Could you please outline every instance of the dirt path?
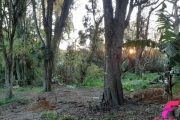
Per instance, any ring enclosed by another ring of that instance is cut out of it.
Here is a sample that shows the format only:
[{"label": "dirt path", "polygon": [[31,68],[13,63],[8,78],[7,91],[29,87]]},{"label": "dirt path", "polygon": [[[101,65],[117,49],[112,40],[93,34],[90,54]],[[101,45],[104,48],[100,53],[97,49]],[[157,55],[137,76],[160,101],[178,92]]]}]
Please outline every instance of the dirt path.
[{"label": "dirt path", "polygon": [[[41,116],[44,111],[49,111],[44,108],[42,108],[41,104],[49,106],[54,105],[56,108],[50,111],[55,111],[62,114],[66,114],[75,116],[79,119],[86,118],[88,118],[92,120],[96,119],[99,120],[153,120],[154,117],[161,116],[161,112],[163,108],[163,106],[159,104],[155,104],[137,103],[127,102],[123,105],[120,107],[116,109],[112,109],[108,112],[104,113],[102,110],[98,111],[94,109],[90,110],[89,105],[87,101],[89,101],[93,100],[93,97],[98,97],[102,93],[103,89],[102,87],[82,88],[71,88],[65,85],[61,86],[55,87],[55,92],[43,93],[37,93],[32,91],[14,92],[14,95],[21,98],[27,98],[31,100],[28,102],[12,102],[5,105],[0,106],[0,120],[45,120]],[[42,99],[46,98],[46,102],[48,101],[48,103],[40,102],[37,101],[39,98]],[[0,93],[0,98],[2,98],[3,94],[4,93]],[[36,109],[31,109],[34,107]]]}]

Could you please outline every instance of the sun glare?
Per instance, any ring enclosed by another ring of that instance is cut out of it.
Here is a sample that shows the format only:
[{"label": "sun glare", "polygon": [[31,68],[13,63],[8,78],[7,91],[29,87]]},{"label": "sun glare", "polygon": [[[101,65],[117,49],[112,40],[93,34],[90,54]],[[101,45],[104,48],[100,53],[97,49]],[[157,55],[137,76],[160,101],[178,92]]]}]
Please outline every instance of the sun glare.
[{"label": "sun glare", "polygon": [[136,53],[135,52],[135,50],[131,49],[129,49],[129,53],[132,54]]}]

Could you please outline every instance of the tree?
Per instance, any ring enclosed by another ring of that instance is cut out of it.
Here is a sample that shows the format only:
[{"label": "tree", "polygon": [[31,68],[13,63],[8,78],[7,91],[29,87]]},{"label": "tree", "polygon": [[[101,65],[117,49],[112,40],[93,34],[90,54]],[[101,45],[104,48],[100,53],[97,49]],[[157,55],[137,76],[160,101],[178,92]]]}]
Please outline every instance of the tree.
[{"label": "tree", "polygon": [[113,9],[112,0],[103,0],[104,16],[105,36],[105,40],[106,58],[105,78],[104,83],[104,96],[105,100],[107,100],[111,106],[118,106],[124,103],[123,94],[123,92],[121,80],[121,73],[120,69],[122,53],[122,49],[117,47],[123,44],[123,40],[124,32],[125,29],[129,23],[130,17],[134,7],[140,4],[146,3],[149,0],[142,0],[141,2],[137,3],[135,2],[134,4],[134,0],[130,0],[129,9],[128,15],[127,13],[128,1],[129,0],[116,0],[115,2],[116,4],[115,5],[114,12]]},{"label": "tree", "polygon": [[91,21],[91,17],[87,14],[87,16],[84,16],[83,20],[83,24],[86,29],[84,33],[81,29],[78,34],[79,34],[80,38],[80,44],[83,45],[86,41],[88,37],[90,41],[90,54],[82,59],[82,64],[80,64],[80,72],[81,76],[79,80],[79,81],[81,84],[84,80],[86,76],[87,70],[88,68],[91,64],[95,55],[97,56],[98,50],[100,51],[101,50],[97,48],[103,45],[102,42],[103,41],[101,37],[100,37],[103,32],[103,30],[100,26],[102,22],[103,18],[103,15],[100,15],[100,10],[97,5],[98,3],[98,1],[96,0],[89,0],[90,6],[86,5],[86,7],[87,13],[91,13],[93,18],[93,23],[89,22]]},{"label": "tree", "polygon": [[[53,22],[52,15],[53,17],[53,12],[54,2],[56,1],[51,0],[47,0],[46,2],[43,0],[41,0],[42,10],[42,14],[43,24],[45,36],[45,40],[44,41],[39,31],[39,28],[37,23],[35,7],[35,0],[32,0],[33,6],[34,18],[36,26],[36,30],[40,40],[42,44],[42,49],[44,56],[44,78],[43,91],[48,92],[46,91],[51,91],[51,83],[52,75],[54,67],[54,60],[57,50],[63,31],[63,29],[65,25],[65,21],[66,21],[72,0],[64,0],[62,4],[62,10],[60,15],[54,15],[56,16],[54,32],[52,28]],[[53,35],[54,33],[54,37]]]},{"label": "tree", "polygon": [[[136,40],[144,39],[145,41],[148,40],[148,31],[149,27],[150,19],[152,12],[160,6],[164,1],[164,0],[157,5],[158,6],[152,7],[152,6],[157,4],[158,2],[158,0],[153,0],[155,1],[150,1],[145,4],[139,4],[137,8],[138,8],[137,12],[136,21]],[[140,62],[142,55],[143,52],[145,47],[141,48],[140,47],[136,47],[135,64],[135,72],[137,75],[141,75],[141,67]],[[147,7],[151,7],[149,11],[149,13],[147,17],[146,19],[143,15],[142,17],[142,14],[145,9],[147,13]]]},{"label": "tree", "polygon": [[[12,92],[12,88],[13,70],[13,47],[15,34],[17,26],[19,22],[19,20],[22,16],[23,14],[26,10],[26,0],[19,0],[13,1],[13,2],[9,0],[5,1],[1,0],[1,12],[1,28],[0,28],[1,33],[0,44],[2,49],[3,59],[5,63],[5,77],[6,93],[5,97],[7,98],[11,98],[13,96]],[[3,23],[5,24],[2,24]]]}]

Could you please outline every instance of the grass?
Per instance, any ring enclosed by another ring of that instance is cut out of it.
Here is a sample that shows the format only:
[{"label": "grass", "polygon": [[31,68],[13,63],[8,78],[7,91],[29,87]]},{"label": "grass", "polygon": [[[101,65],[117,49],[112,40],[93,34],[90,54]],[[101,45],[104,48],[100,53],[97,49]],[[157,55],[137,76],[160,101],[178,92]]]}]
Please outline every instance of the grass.
[{"label": "grass", "polygon": [[4,90],[6,89],[0,88],[0,94],[2,91],[2,93],[6,91]]},{"label": "grass", "polygon": [[[151,87],[152,86],[148,84],[148,82],[154,80],[158,75],[159,74],[155,73],[146,72],[144,75],[140,76],[138,76],[134,73],[127,73],[125,76],[122,80],[122,82],[124,90],[128,91],[132,91],[136,89],[143,89]],[[100,78],[98,75],[97,79],[95,76],[87,76],[83,83],[76,83],[75,86],[82,87],[80,86],[87,87],[102,86],[103,86],[104,82],[103,81],[103,77]]]},{"label": "grass", "polygon": [[55,111],[45,111],[47,112],[43,112],[41,116],[42,119],[53,120],[78,120],[75,116],[67,115],[63,114],[63,115]]},{"label": "grass", "polygon": [[[17,88],[13,88],[13,91],[18,92],[31,91],[38,92],[42,92],[42,87],[31,87],[33,88],[27,87],[19,87]],[[0,88],[0,93],[4,93],[6,91],[5,88]]]},{"label": "grass", "polygon": [[83,86],[92,87],[99,86],[103,86],[104,82],[103,84],[103,78],[100,78],[96,79],[85,79],[83,83],[78,83],[75,85],[80,87]]},{"label": "grass", "polygon": [[42,87],[35,87],[31,88],[32,91],[37,92],[42,92]]},{"label": "grass", "polygon": [[[125,90],[129,92],[133,91],[137,89],[143,89],[151,87],[152,86],[148,84],[148,82],[154,80],[158,75],[159,74],[155,73],[146,72],[144,75],[140,76],[138,76],[134,73],[126,73],[126,74],[122,80],[123,88]],[[78,83],[74,84],[75,86],[82,87],[90,87],[101,86],[99,87],[103,86],[104,82],[103,80],[103,76],[94,74],[89,74],[85,79],[83,83]],[[42,92],[42,87],[20,87],[18,88],[14,88],[13,91],[20,92],[27,91]],[[1,87],[0,92],[5,92],[5,89],[2,89]],[[52,91],[55,92],[57,91]]]},{"label": "grass", "polygon": [[29,100],[30,99],[22,98],[13,97],[10,99],[0,99],[0,106],[8,103],[16,101],[21,102],[28,102]]},{"label": "grass", "polygon": [[134,90],[141,89],[145,89],[150,87],[153,85],[148,84],[149,81],[153,81],[158,75],[159,74],[155,73],[146,72],[144,75],[140,76],[138,76],[134,73],[127,73],[123,79],[122,78],[123,89],[129,92],[136,91]]},{"label": "grass", "polygon": [[33,88],[27,87],[20,87],[18,88],[14,88],[13,91],[19,92],[28,91],[41,92],[42,92],[42,87],[31,87]]},{"label": "grass", "polygon": [[[66,114],[61,114],[55,111],[46,111],[42,113],[41,116],[42,119],[51,120],[90,120],[93,118],[78,118],[74,116]],[[95,118],[92,120],[114,120],[115,119],[112,114],[105,114],[107,115],[103,115],[99,118]]]}]

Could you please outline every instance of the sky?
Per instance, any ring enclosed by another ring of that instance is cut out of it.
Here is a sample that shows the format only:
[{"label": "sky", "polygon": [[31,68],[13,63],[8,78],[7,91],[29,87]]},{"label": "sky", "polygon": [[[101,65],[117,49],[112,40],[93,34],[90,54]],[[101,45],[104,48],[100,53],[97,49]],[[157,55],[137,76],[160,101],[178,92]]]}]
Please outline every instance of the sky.
[{"label": "sky", "polygon": [[[74,29],[75,29],[70,35],[70,36],[72,40],[77,38],[78,36],[78,31],[82,29],[83,29],[82,19],[85,14],[86,16],[85,3],[86,5],[88,0],[79,0],[74,4],[74,8],[76,8],[72,10],[73,17],[73,21]],[[66,50],[67,46],[67,45],[72,43],[72,41],[65,41],[61,40],[63,41],[60,43],[60,49]]]},{"label": "sky", "polygon": [[[72,10],[73,18],[74,29],[75,29],[70,35],[71,39],[67,41],[62,40],[60,44],[59,48],[63,50],[67,50],[66,49],[69,43],[71,45],[73,40],[77,39],[78,37],[78,31],[83,29],[82,20],[83,16],[86,15],[85,5],[88,3],[88,0],[76,0],[76,1],[73,7],[74,9]],[[135,21],[136,17],[136,15],[137,9],[134,9],[132,14],[131,17],[131,21]],[[151,26],[155,25],[157,25],[153,23],[157,20],[157,18],[154,14],[153,16],[152,14],[151,21],[154,21],[150,24]],[[167,10],[167,11],[171,11],[172,7],[172,5],[171,4],[167,4],[168,9]],[[99,1],[99,2],[101,5],[102,8],[102,0]]]}]

